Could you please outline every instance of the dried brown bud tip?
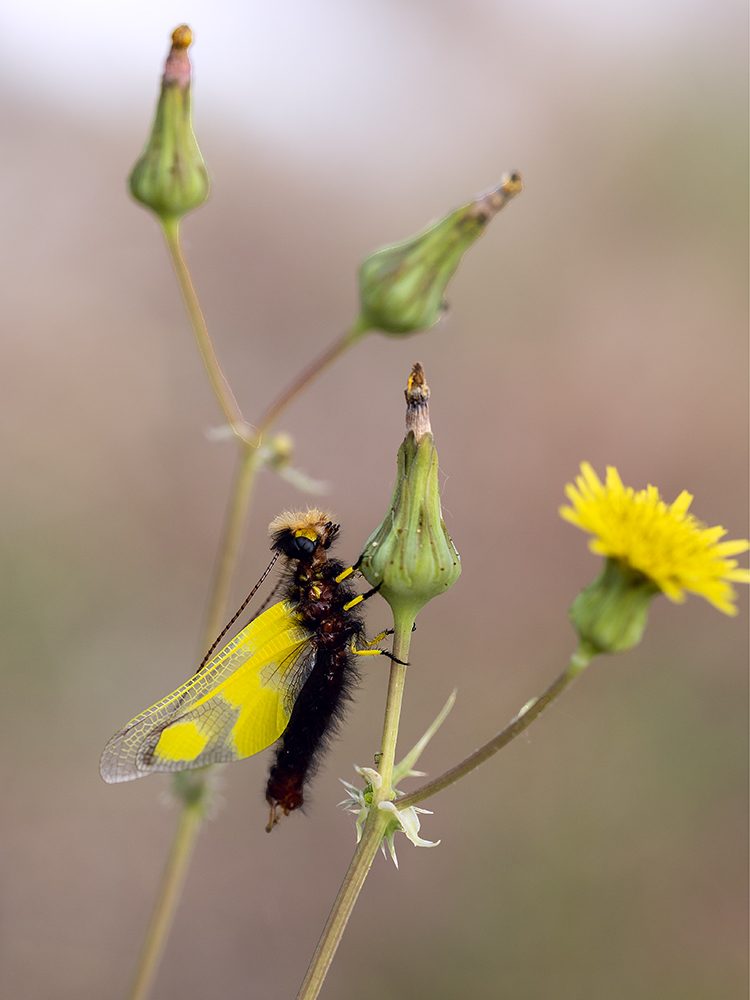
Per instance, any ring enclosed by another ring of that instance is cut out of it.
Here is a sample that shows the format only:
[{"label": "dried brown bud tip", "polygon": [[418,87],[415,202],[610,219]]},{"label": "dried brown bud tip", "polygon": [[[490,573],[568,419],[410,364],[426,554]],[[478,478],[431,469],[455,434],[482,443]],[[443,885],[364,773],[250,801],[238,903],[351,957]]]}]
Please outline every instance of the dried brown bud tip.
[{"label": "dried brown bud tip", "polygon": [[484,222],[488,222],[514,198],[523,191],[523,184],[521,175],[517,173],[512,173],[504,177],[500,185],[477,197],[471,208],[470,215]]},{"label": "dried brown bud tip", "polygon": [[396,628],[410,627],[420,608],[434,597],[450,588],[460,574],[460,559],[442,519],[438,478],[438,458],[430,428],[428,402],[430,393],[421,365],[417,364],[412,369],[405,394],[407,402],[407,433],[398,453],[396,483],[389,510],[380,526],[367,542],[362,554],[360,570],[371,586],[380,588],[380,593],[392,607]]},{"label": "dried brown bud tip", "polygon": [[419,362],[414,364],[405,393],[407,405],[406,418],[406,434],[413,430],[417,443],[424,434],[431,431],[428,402],[430,395],[430,389],[426,382],[423,368]]},{"label": "dried brown bud tip", "polygon": [[504,206],[521,192],[523,185],[519,173],[504,176],[499,185],[434,223],[411,239],[399,244],[382,248],[365,259],[360,268],[360,307],[359,326],[364,330],[376,329],[389,335],[403,335],[428,328],[436,323],[447,307],[444,293],[464,254],[482,234],[490,221]]}]

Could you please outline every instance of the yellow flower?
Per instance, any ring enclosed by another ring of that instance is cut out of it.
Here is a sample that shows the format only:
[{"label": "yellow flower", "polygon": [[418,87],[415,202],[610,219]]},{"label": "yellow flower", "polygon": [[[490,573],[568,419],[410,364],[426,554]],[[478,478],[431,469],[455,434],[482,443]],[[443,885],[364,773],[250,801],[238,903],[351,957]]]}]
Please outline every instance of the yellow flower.
[{"label": "yellow flower", "polygon": [[699,594],[725,614],[734,615],[738,611],[732,602],[736,596],[730,582],[750,583],[750,571],[738,568],[736,560],[729,558],[750,548],[748,540],[719,541],[727,532],[720,526],[708,528],[687,511],[694,497],[684,490],[670,506],[662,500],[657,489],[650,485],[638,492],[623,485],[616,468],[608,466],[605,485],[600,481],[590,464],[583,462],[575,484],[566,485],[566,495],[573,506],[561,506],[560,513],[563,518],[595,536],[589,543],[591,551],[616,560],[619,564],[645,576],[672,601],[680,603],[685,600],[685,590]]}]

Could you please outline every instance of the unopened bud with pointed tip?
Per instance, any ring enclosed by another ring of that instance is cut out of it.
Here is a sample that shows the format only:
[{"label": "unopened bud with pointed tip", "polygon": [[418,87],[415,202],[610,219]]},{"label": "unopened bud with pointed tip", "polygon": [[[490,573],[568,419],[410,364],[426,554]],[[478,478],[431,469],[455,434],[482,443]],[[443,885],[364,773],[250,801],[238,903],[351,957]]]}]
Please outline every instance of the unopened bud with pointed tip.
[{"label": "unopened bud with pointed tip", "polygon": [[209,192],[209,178],[192,128],[190,87],[191,67],[187,52],[192,40],[192,30],[186,25],[181,25],[172,33],[172,46],[166,62],[160,95],[150,137],[129,178],[130,189],[133,197],[155,213],[163,224],[176,223],[186,214],[200,207],[205,201]]},{"label": "unopened bud with pointed tip", "polygon": [[381,594],[392,607],[397,626],[414,619],[421,607],[434,597],[448,590],[461,574],[460,559],[442,518],[438,478],[438,459],[430,426],[428,402],[429,392],[421,366],[417,364],[413,368],[405,395],[407,400],[407,433],[398,453],[397,480],[389,510],[382,524],[364,546],[360,570],[371,586],[379,586]]},{"label": "unopened bud with pointed tip", "polygon": [[360,270],[360,316],[358,322],[366,329],[377,329],[387,334],[402,335],[426,329],[433,325],[447,308],[444,293],[464,254],[483,233],[494,216],[523,190],[520,174],[515,173],[505,177],[500,185],[451,213],[413,238],[401,244],[380,249],[364,260]]}]

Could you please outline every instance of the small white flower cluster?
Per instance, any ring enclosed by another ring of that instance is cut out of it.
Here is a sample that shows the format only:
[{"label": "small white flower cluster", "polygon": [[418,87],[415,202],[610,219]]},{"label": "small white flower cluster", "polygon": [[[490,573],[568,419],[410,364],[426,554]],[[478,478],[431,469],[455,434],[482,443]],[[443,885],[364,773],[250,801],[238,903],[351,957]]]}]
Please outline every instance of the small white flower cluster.
[{"label": "small white flower cluster", "polygon": [[[378,809],[391,814],[383,839],[381,848],[385,857],[385,844],[387,843],[392,859],[398,869],[398,863],[394,842],[395,832],[402,831],[415,846],[426,847],[437,846],[441,841],[431,842],[419,837],[420,822],[417,813],[429,813],[430,811],[414,806],[399,811],[394,801],[383,801],[378,804]],[[373,768],[361,768],[355,765],[355,770],[366,779],[366,785],[363,790],[341,779],[350,796],[340,804],[348,811],[357,815],[357,843],[361,838],[363,829],[368,816],[373,806],[373,790],[382,788],[382,776]],[[412,775],[420,774],[412,771]]]},{"label": "small white flower cluster", "polygon": [[[424,772],[414,770],[413,766],[424,749],[451,709],[455,701],[455,690],[437,718],[411,752],[394,768],[392,785],[396,796],[395,801],[379,801],[377,808],[391,815],[380,846],[385,857],[386,842],[394,864],[398,867],[394,843],[395,832],[402,831],[415,846],[424,847],[437,846],[441,841],[431,842],[419,837],[420,823],[418,813],[431,814],[429,810],[414,806],[399,810],[397,804],[398,800],[397,783],[405,777],[423,776]],[[356,815],[357,842],[360,841],[365,824],[373,806],[373,792],[382,788],[382,775],[372,768],[354,766],[356,770],[366,781],[364,790],[340,778],[349,795],[340,805],[347,811]]]}]

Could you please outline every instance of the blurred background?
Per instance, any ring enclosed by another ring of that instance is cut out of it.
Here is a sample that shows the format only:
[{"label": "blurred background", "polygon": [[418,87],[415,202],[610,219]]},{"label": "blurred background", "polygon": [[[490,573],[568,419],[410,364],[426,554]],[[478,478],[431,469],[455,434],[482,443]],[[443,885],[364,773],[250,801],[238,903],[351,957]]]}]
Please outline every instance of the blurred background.
[{"label": "blurred background", "polygon": [[[566,607],[600,569],[583,536],[556,513],[583,458],[602,474],[609,462],[637,489],[653,482],[670,502],[686,487],[698,518],[746,535],[747,124],[745,4],[699,0],[536,0],[520,5],[488,0],[326,0],[249,4],[228,0],[115,4],[32,0],[0,10],[2,430],[1,970],[2,996],[29,1000],[122,998],[131,975],[177,817],[164,777],[107,787],[98,775],[98,755],[113,732],[192,673],[235,457],[234,445],[208,436],[220,422],[156,222],[127,197],[125,179],[148,134],[171,30],[184,20],[194,28],[194,124],[214,185],[209,203],[183,224],[184,247],[220,360],[248,420],[257,419],[291,377],[354,319],[358,263],[377,246],[402,240],[518,169],[526,187],[467,256],[449,291],[450,313],[436,330],[401,340],[373,334],[310,388],[278,422],[295,440],[297,467],[331,485],[325,501],[343,524],[338,556],[350,562],[387,509],[403,425],[403,389],[413,361],[425,366],[440,457],[445,519],[464,561],[459,584],[424,610],[414,637],[400,744],[405,753],[458,686],[457,706],[421,761],[433,777],[494,734],[562,669],[575,643]],[[400,871],[378,856],[324,990],[327,999],[513,997],[517,1000],[732,1000],[746,996],[746,594],[733,620],[693,596],[680,608],[659,597],[641,647],[598,662],[529,732],[469,779],[433,799],[421,832],[442,845],[430,852],[399,844]],[[267,753],[225,769],[214,818],[203,829],[154,997],[294,997],[355,845],[353,820],[335,809],[354,764],[369,765],[379,742],[388,665],[371,661],[345,729],[311,788],[309,809],[265,835]],[[266,471],[261,477],[231,602],[236,607],[268,563],[267,523],[283,508],[306,507],[307,499]],[[371,632],[388,626],[385,603],[367,605]]]}]

